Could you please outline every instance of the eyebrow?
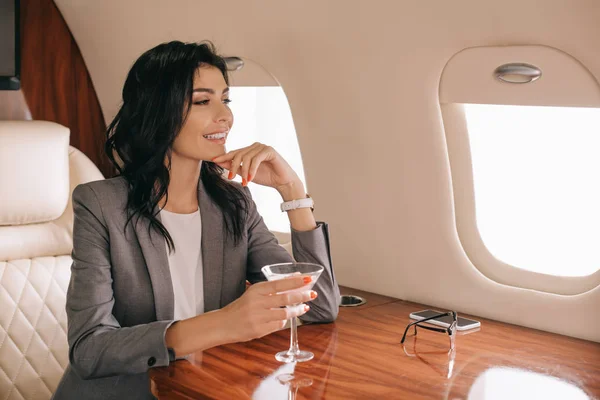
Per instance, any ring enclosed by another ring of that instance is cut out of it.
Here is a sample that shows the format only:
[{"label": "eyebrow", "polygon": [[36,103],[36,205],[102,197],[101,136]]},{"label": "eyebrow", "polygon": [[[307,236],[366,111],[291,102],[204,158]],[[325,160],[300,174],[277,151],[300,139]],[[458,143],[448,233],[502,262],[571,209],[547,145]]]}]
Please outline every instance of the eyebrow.
[{"label": "eyebrow", "polygon": [[[207,88],[196,88],[192,90],[194,93],[199,92],[203,92],[215,95],[215,91],[213,89]],[[230,88],[228,87],[223,90],[223,94],[225,94],[229,92]]]}]

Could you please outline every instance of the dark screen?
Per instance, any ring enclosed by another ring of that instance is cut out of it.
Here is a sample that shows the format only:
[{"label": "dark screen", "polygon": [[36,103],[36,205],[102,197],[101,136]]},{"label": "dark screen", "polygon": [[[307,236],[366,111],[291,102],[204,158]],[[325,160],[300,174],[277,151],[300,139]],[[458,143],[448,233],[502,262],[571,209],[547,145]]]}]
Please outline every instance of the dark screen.
[{"label": "dark screen", "polygon": [[[435,315],[440,314],[440,311],[427,310],[420,312],[414,314],[421,316],[425,318],[428,318]],[[457,319],[458,326],[465,326],[478,322],[473,320],[465,318],[459,316]],[[446,316],[434,319],[448,324],[452,324],[452,316]]]},{"label": "dark screen", "polygon": [[16,28],[15,5],[15,0],[0,0],[0,77],[13,77],[17,75],[16,66]]}]

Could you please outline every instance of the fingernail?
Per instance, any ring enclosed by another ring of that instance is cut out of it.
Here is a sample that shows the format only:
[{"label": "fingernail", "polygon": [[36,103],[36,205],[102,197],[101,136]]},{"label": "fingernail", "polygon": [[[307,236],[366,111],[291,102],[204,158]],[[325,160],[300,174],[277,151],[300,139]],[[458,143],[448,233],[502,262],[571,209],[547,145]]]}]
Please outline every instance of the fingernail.
[{"label": "fingernail", "polygon": [[247,186],[247,182],[245,178],[242,178],[242,186]]},{"label": "fingernail", "polygon": [[311,309],[310,308],[308,305],[304,305],[304,311],[307,312]]},{"label": "fingernail", "polygon": [[228,177],[229,180],[233,179],[234,175],[232,171],[230,171]]},{"label": "fingernail", "polygon": [[303,282],[306,284],[310,283],[312,281],[312,277],[308,276],[303,278]]},{"label": "fingernail", "polygon": [[317,297],[317,293],[315,291],[311,291],[310,293],[310,297],[311,299],[315,299]]},{"label": "fingernail", "polygon": [[211,161],[213,161],[217,159],[218,158],[220,158],[218,156],[211,159]]},{"label": "fingernail", "polygon": [[250,174],[248,174],[248,182],[250,182],[252,178],[252,175]]}]

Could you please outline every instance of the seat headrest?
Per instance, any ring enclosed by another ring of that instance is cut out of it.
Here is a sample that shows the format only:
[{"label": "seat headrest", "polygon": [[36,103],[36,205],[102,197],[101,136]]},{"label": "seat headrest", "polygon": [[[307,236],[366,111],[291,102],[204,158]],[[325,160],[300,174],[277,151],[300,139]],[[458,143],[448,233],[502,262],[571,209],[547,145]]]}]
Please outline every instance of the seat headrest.
[{"label": "seat headrest", "polygon": [[104,179],[103,175],[87,156],[80,151],[70,146],[69,151],[69,175],[70,179],[69,200],[66,209],[58,219],[43,223],[7,226],[0,226],[0,260],[13,260],[62,255],[70,255],[72,248],[73,210],[70,196],[76,186],[83,183]]},{"label": "seat headrest", "polygon": [[0,225],[21,225],[51,221],[60,217],[66,208],[69,197],[69,129],[56,123],[44,121],[0,121]]}]

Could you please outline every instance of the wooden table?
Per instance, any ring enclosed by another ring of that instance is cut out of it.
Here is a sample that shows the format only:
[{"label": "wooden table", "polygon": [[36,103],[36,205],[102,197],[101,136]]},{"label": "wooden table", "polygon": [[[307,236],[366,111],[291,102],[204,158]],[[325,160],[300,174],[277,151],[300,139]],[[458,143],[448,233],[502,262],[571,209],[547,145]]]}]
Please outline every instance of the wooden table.
[{"label": "wooden table", "polygon": [[275,360],[274,353],[289,348],[289,330],[280,331],[255,341],[227,345],[194,354],[190,359],[173,362],[169,367],[152,369],[150,375],[153,393],[160,399],[427,399],[471,400],[532,398],[549,399],[600,399],[600,344],[470,316],[481,321],[481,329],[457,335],[455,352],[450,352],[446,334],[422,330],[401,346],[400,339],[409,319],[410,312],[430,307],[351,289],[343,288],[342,293],[357,294],[367,299],[367,304],[357,307],[341,307],[337,322],[330,324],[300,326],[298,330],[300,348],[312,351],[316,357],[307,363],[283,364]]}]

